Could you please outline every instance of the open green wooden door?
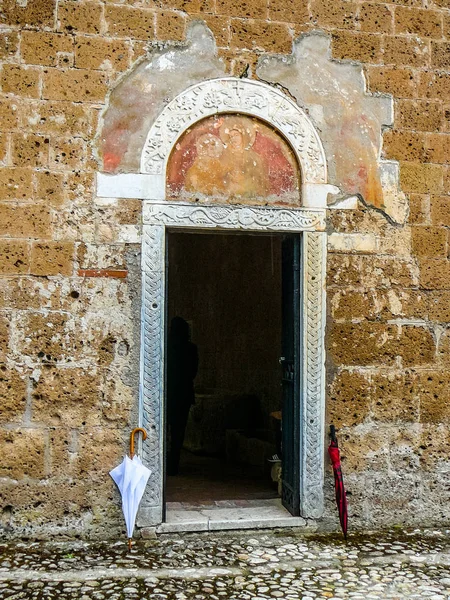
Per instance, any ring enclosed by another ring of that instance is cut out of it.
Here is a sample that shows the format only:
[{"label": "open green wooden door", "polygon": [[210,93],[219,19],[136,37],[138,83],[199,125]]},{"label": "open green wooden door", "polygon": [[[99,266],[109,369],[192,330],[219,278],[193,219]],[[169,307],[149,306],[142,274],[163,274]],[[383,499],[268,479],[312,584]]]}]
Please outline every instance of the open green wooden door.
[{"label": "open green wooden door", "polygon": [[282,368],[282,503],[293,516],[300,516],[300,344],[300,240],[300,234],[295,234],[284,237],[282,245],[282,355],[280,360]]}]

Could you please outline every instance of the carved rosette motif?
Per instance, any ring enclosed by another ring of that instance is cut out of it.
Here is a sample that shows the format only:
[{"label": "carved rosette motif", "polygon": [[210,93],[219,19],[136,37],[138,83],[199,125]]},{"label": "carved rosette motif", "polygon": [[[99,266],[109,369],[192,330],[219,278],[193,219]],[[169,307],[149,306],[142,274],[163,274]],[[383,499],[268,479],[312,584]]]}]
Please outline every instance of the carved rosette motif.
[{"label": "carved rosette motif", "polygon": [[168,104],[150,129],[143,149],[141,161],[141,173],[165,174],[166,164],[174,145],[184,131],[198,121],[215,114],[234,112],[254,116],[270,123],[280,131],[291,145],[301,166],[303,183],[327,183],[325,154],[321,142],[311,122],[305,112],[281,92],[261,82],[231,78],[223,78],[208,81],[192,86],[183,92]]},{"label": "carved rosette motif", "polygon": [[326,235],[317,233],[304,233],[303,238],[303,308],[302,348],[303,354],[302,393],[301,454],[302,467],[301,472],[301,508],[303,517],[319,518],[323,511],[323,458],[325,385],[324,378],[324,347],[325,309]]},{"label": "carved rosette motif", "polygon": [[323,210],[306,209],[302,208],[293,209],[239,206],[223,205],[200,206],[190,203],[149,203],[145,205],[143,218],[145,224],[187,227],[261,230],[274,231],[319,231],[325,229],[325,214]]}]

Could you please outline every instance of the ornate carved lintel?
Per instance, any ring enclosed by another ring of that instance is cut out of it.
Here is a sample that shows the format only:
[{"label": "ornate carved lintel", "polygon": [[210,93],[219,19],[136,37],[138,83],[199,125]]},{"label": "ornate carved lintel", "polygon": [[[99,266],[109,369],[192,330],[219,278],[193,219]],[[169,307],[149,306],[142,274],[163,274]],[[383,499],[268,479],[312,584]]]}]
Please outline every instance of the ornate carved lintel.
[{"label": "ornate carved lintel", "polygon": [[143,214],[143,223],[156,225],[163,224],[170,227],[217,228],[226,229],[235,229],[271,231],[325,231],[325,211],[321,209],[313,209],[299,208],[295,209],[260,207],[221,205],[212,205],[208,206],[189,203],[174,203],[161,202],[157,203],[145,203]]}]

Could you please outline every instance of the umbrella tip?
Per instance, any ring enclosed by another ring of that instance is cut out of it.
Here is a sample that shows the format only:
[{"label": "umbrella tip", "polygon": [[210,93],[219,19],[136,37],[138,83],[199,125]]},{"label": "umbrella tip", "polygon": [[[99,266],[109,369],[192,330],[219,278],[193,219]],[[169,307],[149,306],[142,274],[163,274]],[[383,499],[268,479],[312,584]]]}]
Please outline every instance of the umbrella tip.
[{"label": "umbrella tip", "polygon": [[131,552],[132,546],[132,538],[129,538],[128,541],[128,551]]}]

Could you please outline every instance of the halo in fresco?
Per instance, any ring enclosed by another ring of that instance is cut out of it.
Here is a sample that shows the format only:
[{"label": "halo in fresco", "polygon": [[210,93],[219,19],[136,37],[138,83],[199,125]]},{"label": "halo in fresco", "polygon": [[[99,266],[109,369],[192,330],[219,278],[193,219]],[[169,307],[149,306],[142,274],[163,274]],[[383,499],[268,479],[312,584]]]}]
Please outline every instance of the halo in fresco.
[{"label": "halo in fresco", "polygon": [[170,156],[167,173],[167,196],[172,199],[193,200],[207,198],[236,203],[287,205],[300,205],[300,173],[294,154],[285,140],[273,129],[259,120],[243,115],[226,114],[212,116],[197,123],[180,138]]}]

